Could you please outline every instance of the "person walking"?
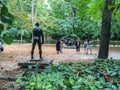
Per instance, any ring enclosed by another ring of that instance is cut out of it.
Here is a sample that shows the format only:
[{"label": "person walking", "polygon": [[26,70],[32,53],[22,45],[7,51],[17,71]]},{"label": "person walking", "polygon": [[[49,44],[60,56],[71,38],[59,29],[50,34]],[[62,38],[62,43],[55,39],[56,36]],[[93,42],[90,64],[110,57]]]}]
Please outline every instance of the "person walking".
[{"label": "person walking", "polygon": [[92,49],[90,40],[88,40],[87,43],[86,47],[87,51],[86,55],[87,54],[88,55],[90,51],[91,56],[92,54]]},{"label": "person walking", "polygon": [[76,47],[76,52],[80,52],[80,47],[81,44],[80,41],[79,37],[76,41],[75,45]]}]

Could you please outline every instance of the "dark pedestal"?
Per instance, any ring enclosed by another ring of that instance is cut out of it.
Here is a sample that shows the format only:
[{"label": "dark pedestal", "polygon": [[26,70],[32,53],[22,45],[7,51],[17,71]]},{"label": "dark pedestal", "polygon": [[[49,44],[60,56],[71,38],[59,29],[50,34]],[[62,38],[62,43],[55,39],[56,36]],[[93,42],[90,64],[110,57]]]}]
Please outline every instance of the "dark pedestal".
[{"label": "dark pedestal", "polygon": [[41,68],[43,69],[44,68],[48,66],[51,66],[53,61],[52,59],[42,59],[42,60],[38,58],[33,58],[35,59],[27,60],[23,61],[18,63],[18,66],[24,67],[33,66],[33,68],[36,64],[37,65]]}]

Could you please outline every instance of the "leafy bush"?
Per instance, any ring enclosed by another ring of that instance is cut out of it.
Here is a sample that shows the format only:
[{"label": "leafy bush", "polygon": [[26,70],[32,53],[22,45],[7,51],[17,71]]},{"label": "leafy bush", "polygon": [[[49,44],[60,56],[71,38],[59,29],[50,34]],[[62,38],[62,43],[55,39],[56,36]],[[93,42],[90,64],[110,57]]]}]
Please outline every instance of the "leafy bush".
[{"label": "leafy bush", "polygon": [[[110,45],[120,45],[120,41],[116,41],[110,40]],[[98,40],[93,40],[92,43],[94,45],[100,45],[100,41]]]},{"label": "leafy bush", "polygon": [[51,39],[54,39],[56,40],[62,37],[63,36],[65,36],[61,33],[57,32],[53,32],[49,35],[53,38]]},{"label": "leafy bush", "polygon": [[92,43],[92,45],[100,45],[100,41],[98,40],[93,40]]},{"label": "leafy bush", "polygon": [[110,41],[110,45],[120,45],[120,41]]},{"label": "leafy bush", "polygon": [[16,82],[20,83],[22,89],[19,90],[120,90],[120,60],[97,60],[93,63],[88,64],[80,63],[59,63],[58,65],[54,65],[49,68],[44,69],[43,73],[42,71],[41,73],[40,70],[36,65],[36,68],[34,69],[31,68],[27,69],[23,75],[24,78],[22,79],[18,79]]}]

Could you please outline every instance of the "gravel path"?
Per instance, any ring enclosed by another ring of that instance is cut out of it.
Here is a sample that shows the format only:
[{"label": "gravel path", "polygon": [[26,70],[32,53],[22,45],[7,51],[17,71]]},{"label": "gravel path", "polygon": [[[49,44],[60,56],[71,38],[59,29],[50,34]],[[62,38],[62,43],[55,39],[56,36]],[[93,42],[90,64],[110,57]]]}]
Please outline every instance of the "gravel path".
[{"label": "gravel path", "polygon": [[[11,45],[4,45],[4,53],[3,51],[0,55],[0,67],[1,67],[5,69],[17,68],[17,66],[18,68],[17,63],[22,61],[23,60],[28,60],[30,59],[31,45],[32,44],[22,44],[24,45],[17,44],[13,44]],[[76,50],[75,49],[71,49],[63,48],[63,53],[57,54],[56,55],[56,50],[55,45],[43,45],[42,49],[43,51],[43,57],[46,58],[53,59],[53,61],[54,59],[53,64],[55,64],[61,61],[65,62],[68,61],[82,61],[88,59],[96,58],[97,55],[96,52],[93,52],[93,55],[88,55],[84,54],[83,49],[84,48],[81,48],[81,52],[80,53],[76,53]],[[36,46],[34,54],[34,57],[38,57],[39,55],[38,47]]]}]

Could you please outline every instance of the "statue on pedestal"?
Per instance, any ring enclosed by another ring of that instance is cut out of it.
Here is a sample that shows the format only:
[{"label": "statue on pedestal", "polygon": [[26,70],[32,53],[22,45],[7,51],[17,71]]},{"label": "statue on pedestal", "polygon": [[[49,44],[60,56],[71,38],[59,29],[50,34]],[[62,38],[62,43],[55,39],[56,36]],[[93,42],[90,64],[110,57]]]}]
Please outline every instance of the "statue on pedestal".
[{"label": "statue on pedestal", "polygon": [[42,53],[42,44],[44,43],[44,39],[43,30],[39,27],[39,23],[37,23],[39,22],[35,23],[35,27],[33,29],[33,37],[32,46],[31,55],[31,59],[34,59],[33,54],[34,54],[34,50],[37,42],[38,45],[39,51],[39,59],[42,60],[43,60]]}]

